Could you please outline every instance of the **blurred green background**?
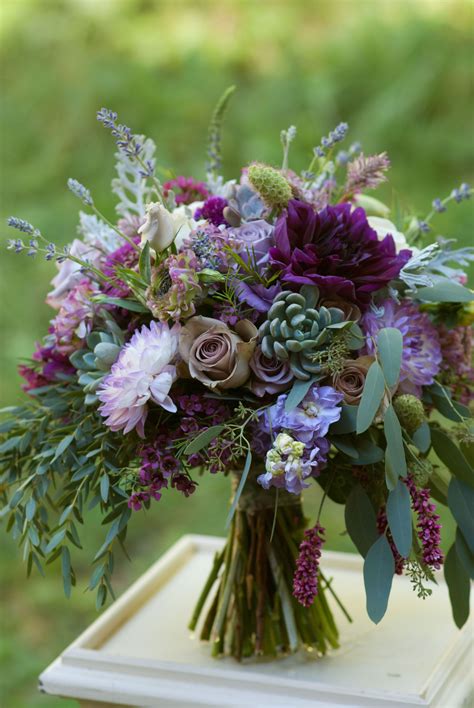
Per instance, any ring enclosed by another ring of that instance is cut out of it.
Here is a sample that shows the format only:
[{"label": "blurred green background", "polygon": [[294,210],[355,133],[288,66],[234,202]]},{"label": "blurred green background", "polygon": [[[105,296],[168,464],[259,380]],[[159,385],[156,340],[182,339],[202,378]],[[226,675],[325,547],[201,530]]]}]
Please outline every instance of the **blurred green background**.
[{"label": "blurred green background", "polygon": [[[473,3],[447,0],[347,0],[175,1],[131,0],[3,0],[0,9],[1,98],[0,103],[0,218],[14,214],[35,223],[48,238],[62,244],[74,239],[78,206],[64,185],[70,175],[89,186],[99,207],[112,218],[113,202],[109,188],[114,163],[112,138],[95,120],[95,111],[103,105],[114,109],[133,130],[155,137],[161,164],[185,175],[203,176],[207,122],[215,101],[225,87],[233,83],[239,86],[227,118],[224,140],[225,176],[232,177],[250,160],[280,161],[279,130],[297,124],[298,136],[291,153],[291,166],[300,169],[308,164],[312,146],[342,119],[350,123],[350,140],[361,140],[366,152],[387,150],[392,160],[391,182],[382,195],[389,200],[394,196],[424,215],[435,196],[443,196],[463,181],[472,182],[474,149],[472,80],[473,72]],[[70,602],[63,598],[59,569],[53,566],[46,580],[36,577],[26,583],[23,564],[10,537],[2,534],[0,546],[1,614],[0,651],[0,704],[6,708],[69,705],[36,693],[36,676],[95,616],[93,596],[83,593],[90,556],[86,551],[77,561],[79,584]],[[18,358],[30,356],[34,341],[45,333],[51,311],[42,303],[55,266],[3,251],[0,258],[1,406],[19,400]],[[223,533],[228,491],[227,479],[214,477],[204,480],[198,494],[186,501],[163,498],[147,516],[138,513],[130,530],[131,564],[124,559],[117,569],[116,588],[119,593],[184,532]],[[461,204],[436,219],[437,233],[457,236],[464,245],[472,241],[473,203]],[[327,506],[323,522],[328,528],[328,548],[351,550],[339,508]],[[84,537],[93,540],[101,533],[99,519],[92,517]],[[315,517],[316,492],[306,499],[308,515]],[[4,238],[15,235],[2,227]]]}]

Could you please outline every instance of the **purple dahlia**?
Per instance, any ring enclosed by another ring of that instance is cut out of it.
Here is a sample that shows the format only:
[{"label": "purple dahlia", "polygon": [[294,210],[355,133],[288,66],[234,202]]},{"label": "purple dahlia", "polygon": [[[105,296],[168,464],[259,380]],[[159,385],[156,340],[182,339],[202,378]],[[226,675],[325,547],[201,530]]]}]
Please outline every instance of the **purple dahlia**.
[{"label": "purple dahlia", "polygon": [[317,213],[309,204],[296,200],[291,200],[275,226],[276,247],[270,249],[270,261],[274,267],[282,270],[282,278],[285,282],[298,286],[305,284],[316,285],[324,296],[335,295],[352,302],[365,309],[370,302],[372,293],[384,287],[397,276],[411,255],[411,251],[406,249],[397,254],[393,237],[389,235],[379,242],[376,231],[369,226],[364,209],[358,208],[353,210],[350,204],[328,206]]},{"label": "purple dahlia", "polygon": [[380,329],[387,327],[391,327],[399,329],[403,337],[403,348],[399,391],[421,396],[421,387],[432,384],[435,376],[439,373],[442,359],[440,342],[438,334],[427,313],[421,312],[415,303],[406,299],[399,304],[392,300],[386,300],[382,305],[377,313],[370,311],[363,316],[361,325],[367,337],[367,350],[369,354],[373,354],[375,349],[374,340]]}]

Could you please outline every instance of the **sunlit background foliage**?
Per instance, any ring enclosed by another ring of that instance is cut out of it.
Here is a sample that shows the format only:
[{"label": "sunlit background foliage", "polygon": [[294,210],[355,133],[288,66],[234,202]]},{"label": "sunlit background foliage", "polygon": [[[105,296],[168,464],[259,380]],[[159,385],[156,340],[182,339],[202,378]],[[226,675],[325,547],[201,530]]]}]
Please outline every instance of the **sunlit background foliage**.
[{"label": "sunlit background foliage", "polygon": [[[300,169],[308,165],[312,146],[342,119],[350,123],[350,140],[361,140],[366,152],[387,150],[392,160],[391,181],[382,194],[390,204],[397,201],[425,215],[434,197],[443,196],[463,181],[472,183],[474,150],[472,85],[473,55],[473,4],[467,0],[220,0],[2,0],[0,11],[1,98],[0,103],[0,218],[15,214],[37,225],[48,239],[64,244],[75,236],[78,204],[64,186],[69,175],[88,185],[102,211],[113,216],[113,200],[108,187],[113,173],[113,147],[110,136],[95,121],[95,111],[103,105],[115,109],[125,123],[157,140],[160,164],[183,175],[203,176],[206,128],[213,105],[225,87],[234,83],[239,87],[228,114],[224,138],[224,170],[227,177],[235,176],[242,165],[256,159],[276,164],[280,161],[279,130],[297,124],[299,134],[292,148],[291,166]],[[46,580],[36,577],[25,583],[24,569],[11,539],[2,534],[0,548],[0,576],[2,585],[0,647],[0,704],[10,707],[65,706],[69,703],[36,694],[36,675],[95,616],[93,596],[82,593],[89,557],[86,551],[75,567],[85,572],[71,601],[64,600],[58,570],[53,564]],[[1,405],[11,404],[18,399],[17,359],[30,356],[34,341],[45,333],[50,313],[42,301],[55,266],[3,251],[0,259]],[[162,500],[146,518],[139,513],[130,535],[131,564],[124,560],[116,575],[116,590],[121,591],[153,561],[159,553],[184,532],[222,533],[228,490],[225,478],[204,479],[201,490],[190,500]],[[464,203],[436,218],[437,233],[456,235],[464,245],[472,241],[473,205]],[[332,505],[323,520],[340,549],[350,550],[339,511]],[[92,518],[85,537],[94,538],[102,533],[97,519]],[[307,513],[314,516],[315,495],[306,500]]]}]

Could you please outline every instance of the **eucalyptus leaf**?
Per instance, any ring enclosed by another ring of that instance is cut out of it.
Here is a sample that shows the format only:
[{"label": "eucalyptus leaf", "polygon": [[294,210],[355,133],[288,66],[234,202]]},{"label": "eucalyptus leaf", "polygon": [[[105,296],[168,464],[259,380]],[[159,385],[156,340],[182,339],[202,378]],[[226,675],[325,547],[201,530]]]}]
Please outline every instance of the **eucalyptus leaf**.
[{"label": "eucalyptus leaf", "polygon": [[425,453],[428,451],[431,444],[431,437],[430,428],[427,422],[424,422],[412,435],[413,442],[417,448],[421,453]]},{"label": "eucalyptus leaf", "polygon": [[74,434],[71,434],[64,437],[59,443],[56,448],[54,456],[52,462],[56,461],[60,457],[61,457],[74,440]]},{"label": "eucalyptus leaf", "polygon": [[285,405],[285,410],[290,411],[297,407],[305,397],[311,387],[314,383],[316,379],[312,378],[310,380],[306,381],[296,379],[293,384],[292,388],[286,398]]},{"label": "eucalyptus leaf", "polygon": [[369,428],[380,406],[385,390],[385,379],[381,367],[377,362],[373,362],[368,371],[360,404],[358,409],[356,430],[358,434],[362,433]]},{"label": "eucalyptus leaf", "polygon": [[64,592],[66,597],[69,598],[71,594],[71,565],[70,554],[69,549],[64,545],[61,550],[61,563],[62,573]]},{"label": "eucalyptus leaf", "polygon": [[388,327],[380,330],[377,336],[377,348],[380,359],[381,365],[387,385],[391,387],[397,383],[399,379],[403,347],[403,336],[399,329]]},{"label": "eucalyptus leaf", "polygon": [[457,627],[460,628],[465,624],[469,616],[470,584],[469,577],[457,552],[456,543],[453,543],[445,558],[444,567],[444,575],[448,587],[454,621]]},{"label": "eucalyptus leaf", "polygon": [[474,487],[474,471],[459,448],[451,439],[447,434],[435,426],[431,426],[431,437],[433,448],[439,458],[456,477],[466,483]]},{"label": "eucalyptus leaf", "polygon": [[396,547],[398,551],[403,558],[408,558],[412,544],[412,524],[410,494],[405,484],[399,478],[394,489],[389,492],[386,508],[388,524]]},{"label": "eucalyptus leaf", "polygon": [[357,484],[350,493],[347,499],[345,509],[345,518],[346,528],[352,541],[361,555],[365,557],[368,551],[377,539],[378,535],[375,511],[367,494],[360,484]]},{"label": "eucalyptus leaf", "polygon": [[341,434],[347,434],[356,431],[356,425],[358,406],[348,405],[343,404],[341,407],[341,415],[338,421],[330,426],[330,434],[340,435]]},{"label": "eucalyptus leaf", "polygon": [[359,454],[355,446],[353,445],[349,436],[335,436],[331,438],[332,444],[340,451],[349,457],[355,460],[359,459]]},{"label": "eucalyptus leaf", "polygon": [[384,432],[387,443],[386,453],[386,463],[397,477],[405,477],[407,473],[406,461],[401,427],[399,421],[392,404],[390,404],[385,412],[384,419]]},{"label": "eucalyptus leaf", "polygon": [[376,540],[367,553],[364,564],[364,580],[366,595],[366,605],[368,614],[371,620],[377,624],[383,617],[387,608],[395,567],[392,551],[385,535],[382,535]]},{"label": "eucalyptus leaf", "polygon": [[189,455],[197,453],[204,448],[224,430],[224,425],[215,425],[208,428],[195,437],[186,447],[183,454]]},{"label": "eucalyptus leaf", "polygon": [[100,491],[103,502],[106,503],[108,499],[110,483],[108,474],[104,474],[101,478],[100,483]]},{"label": "eucalyptus leaf", "polygon": [[470,550],[474,553],[474,488],[460,480],[456,478],[452,478],[448,490],[448,501],[449,507],[457,523]]},{"label": "eucalyptus leaf", "polygon": [[458,526],[457,526],[455,539],[456,551],[458,556],[464,568],[470,579],[474,579],[474,554],[470,550],[462,533]]}]

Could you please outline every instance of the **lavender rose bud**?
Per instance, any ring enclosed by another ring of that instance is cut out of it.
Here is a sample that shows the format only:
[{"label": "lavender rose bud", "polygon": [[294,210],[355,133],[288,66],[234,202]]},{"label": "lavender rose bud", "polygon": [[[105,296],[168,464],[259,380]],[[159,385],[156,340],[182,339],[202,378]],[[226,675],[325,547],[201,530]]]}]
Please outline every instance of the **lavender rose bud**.
[{"label": "lavender rose bud", "polygon": [[266,264],[269,259],[269,249],[275,245],[274,234],[274,227],[266,221],[262,219],[258,219],[247,223],[243,223],[240,227],[227,229],[229,234],[236,240],[236,250],[244,260],[247,260],[247,254],[249,253],[254,257],[256,265],[260,267]]},{"label": "lavender rose bud", "polygon": [[366,377],[368,370],[374,359],[372,356],[363,356],[353,360],[347,360],[343,370],[340,374],[335,375],[332,382],[333,386],[336,390],[344,395],[344,402],[349,405],[357,405],[360,401],[363,391]]},{"label": "lavender rose bud", "polygon": [[254,351],[258,338],[258,331],[254,324],[247,320],[241,320],[236,323],[233,331],[225,324],[217,319],[200,316],[196,316],[189,319],[181,330],[179,347],[180,355],[187,365],[191,376],[212,389],[223,390],[231,388],[236,388],[245,384],[250,376],[249,362]]},{"label": "lavender rose bud", "polygon": [[289,382],[293,379],[293,375],[287,361],[280,361],[275,358],[268,358],[262,353],[261,346],[257,345],[249,364],[253,374],[250,381],[249,386],[250,390],[256,395],[261,397],[267,394],[274,394],[279,393],[285,390],[289,387]]}]

